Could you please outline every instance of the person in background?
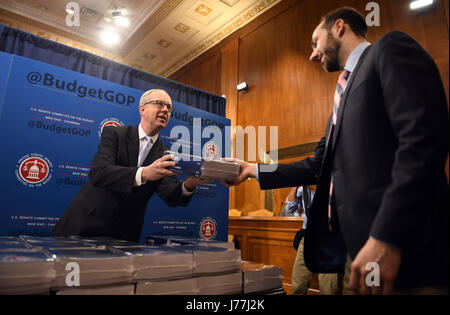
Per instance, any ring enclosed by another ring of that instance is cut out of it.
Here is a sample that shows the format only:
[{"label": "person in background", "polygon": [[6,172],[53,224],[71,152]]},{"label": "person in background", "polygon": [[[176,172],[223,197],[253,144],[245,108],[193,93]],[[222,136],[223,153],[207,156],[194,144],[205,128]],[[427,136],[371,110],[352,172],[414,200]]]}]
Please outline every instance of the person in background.
[{"label": "person in background", "polygon": [[[298,231],[296,238],[297,253],[292,272],[292,295],[306,295],[311,284],[313,273],[305,266],[303,250],[304,248],[304,232],[307,227],[307,209],[309,209],[314,196],[313,191],[306,186],[291,187],[291,189],[287,197],[285,207],[279,216],[287,216],[302,217],[303,219],[302,230]],[[334,273],[329,274],[323,273],[318,274],[320,295],[339,295],[338,274]]]}]

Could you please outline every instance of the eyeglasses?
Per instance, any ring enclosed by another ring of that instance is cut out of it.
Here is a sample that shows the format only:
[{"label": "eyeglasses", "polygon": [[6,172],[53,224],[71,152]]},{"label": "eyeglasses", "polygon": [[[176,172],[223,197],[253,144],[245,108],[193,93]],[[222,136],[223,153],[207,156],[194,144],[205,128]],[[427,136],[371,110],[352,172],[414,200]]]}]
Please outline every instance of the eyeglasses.
[{"label": "eyeglasses", "polygon": [[167,107],[167,109],[170,113],[174,111],[174,109],[173,105],[159,100],[154,100],[147,102],[141,105],[143,106],[148,104],[151,103],[158,107],[160,109]]}]

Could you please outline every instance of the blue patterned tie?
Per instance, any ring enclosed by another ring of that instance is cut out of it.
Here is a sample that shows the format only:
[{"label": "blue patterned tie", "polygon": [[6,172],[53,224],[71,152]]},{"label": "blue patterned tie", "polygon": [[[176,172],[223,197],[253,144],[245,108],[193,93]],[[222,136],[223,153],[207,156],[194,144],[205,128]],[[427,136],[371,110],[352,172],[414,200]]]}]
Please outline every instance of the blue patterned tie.
[{"label": "blue patterned tie", "polygon": [[137,165],[138,167],[142,166],[142,165],[146,158],[150,150],[151,146],[152,142],[153,144],[153,140],[151,137],[147,136],[146,137],[147,143],[144,145],[142,147],[139,153],[138,159],[138,163]]}]

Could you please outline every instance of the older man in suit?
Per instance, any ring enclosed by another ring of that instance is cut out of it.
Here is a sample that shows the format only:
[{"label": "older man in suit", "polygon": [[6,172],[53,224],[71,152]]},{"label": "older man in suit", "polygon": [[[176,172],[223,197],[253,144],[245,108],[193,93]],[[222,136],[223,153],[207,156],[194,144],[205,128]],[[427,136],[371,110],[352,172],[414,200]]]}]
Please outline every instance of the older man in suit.
[{"label": "older man in suit", "polygon": [[312,205],[305,237],[305,263],[312,272],[342,272],[346,264],[346,284],[356,293],[448,293],[448,183],[444,168],[448,152],[448,113],[446,97],[437,67],[428,53],[412,37],[400,32],[388,33],[372,45],[366,41],[367,28],[364,17],[353,8],[341,8],[325,15],[313,33],[311,61],[319,63],[327,72],[342,71],[334,95],[333,111],[328,123],[325,135],[320,141],[312,158],[286,165],[281,165],[273,172],[273,166],[257,165],[241,161],[241,175],[236,184],[249,177],[257,177],[262,189],[268,189],[309,184],[318,184]]},{"label": "older man in suit", "polygon": [[84,185],[73,201],[69,205],[54,228],[54,236],[76,235],[85,236],[107,236],[138,242],[142,230],[146,208],[149,200],[155,192],[170,206],[187,206],[197,185],[208,182],[202,178],[188,177],[183,183],[176,181],[177,174],[167,169],[176,165],[171,159],[171,155],[163,156],[163,152],[167,149],[158,136],[160,131],[167,126],[173,110],[171,99],[167,92],[158,88],[144,93],[140,99],[139,110],[141,119],[139,126],[107,127],[103,130],[98,150],[92,161],[89,175],[90,181]]}]

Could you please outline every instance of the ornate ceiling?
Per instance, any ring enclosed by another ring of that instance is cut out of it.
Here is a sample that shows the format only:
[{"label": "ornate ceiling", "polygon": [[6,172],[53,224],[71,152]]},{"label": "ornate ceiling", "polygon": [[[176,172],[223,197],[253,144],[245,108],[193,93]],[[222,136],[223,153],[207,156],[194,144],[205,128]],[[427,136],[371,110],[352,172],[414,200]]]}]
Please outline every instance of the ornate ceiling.
[{"label": "ornate ceiling", "polygon": [[[72,18],[67,22],[66,6],[71,0],[0,0],[0,22],[71,46],[91,52],[116,61],[162,76],[167,77],[181,67],[282,0],[152,0],[76,0],[80,13],[79,25],[69,26],[76,20]],[[117,32],[120,41],[115,45],[103,42],[99,37],[104,30]],[[118,14],[129,19],[129,26],[119,26],[115,23]]]}]

